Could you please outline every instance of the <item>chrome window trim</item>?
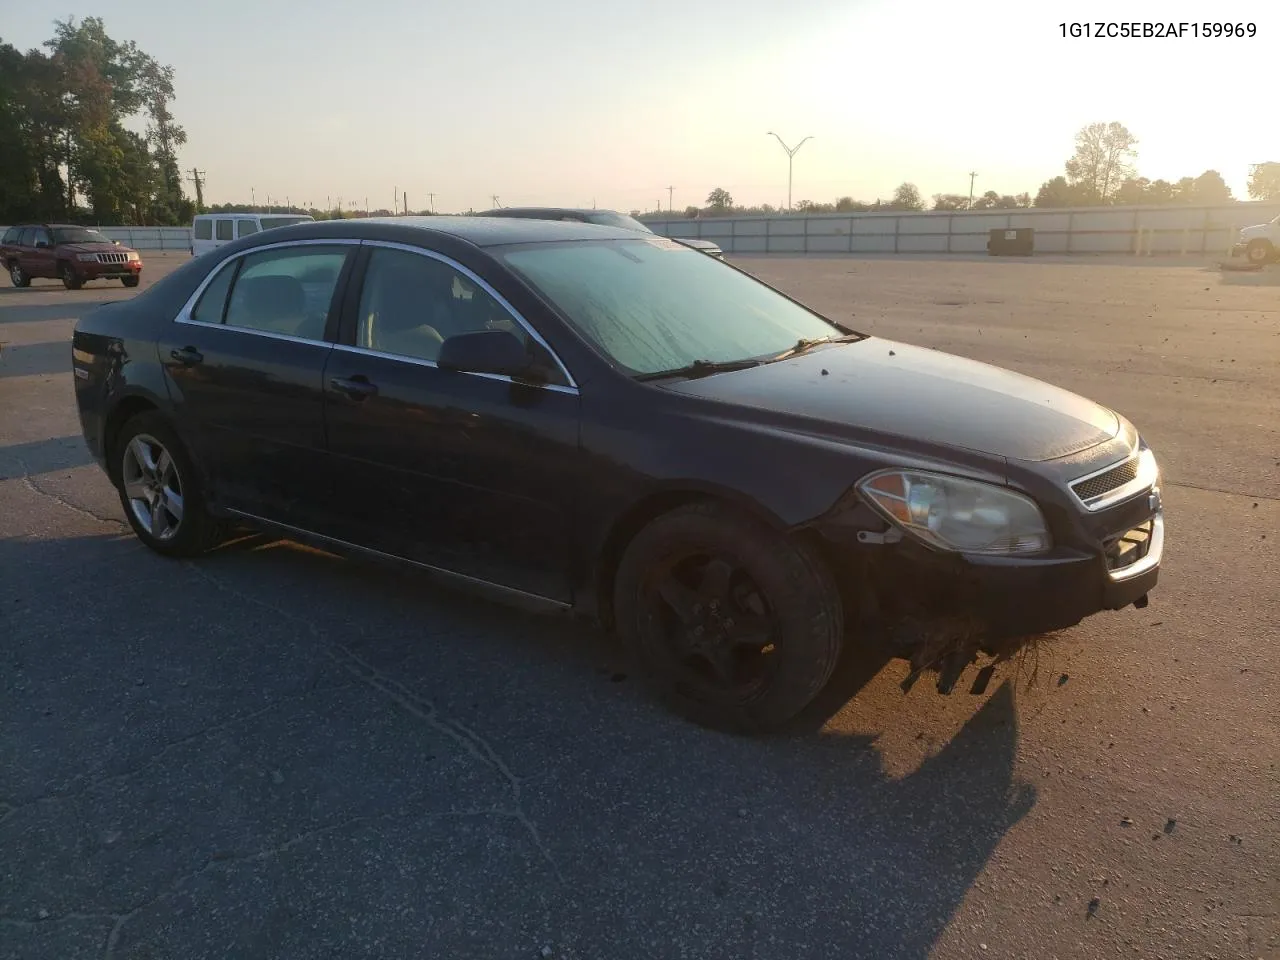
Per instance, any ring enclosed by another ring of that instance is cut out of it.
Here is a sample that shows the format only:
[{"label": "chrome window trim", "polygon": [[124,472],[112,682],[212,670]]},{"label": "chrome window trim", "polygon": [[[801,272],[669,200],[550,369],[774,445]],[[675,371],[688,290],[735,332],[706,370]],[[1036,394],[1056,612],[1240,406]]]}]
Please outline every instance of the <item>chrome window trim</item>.
[{"label": "chrome window trim", "polygon": [[[433,360],[340,344],[333,344],[333,349],[336,351],[382,359],[439,370],[438,364]],[[504,375],[469,371],[456,371],[460,374],[514,384],[578,397],[579,391],[577,387],[558,384],[542,384],[518,381],[508,375]]]},{"label": "chrome window trim", "polygon": [[232,267],[240,258],[266,251],[294,247],[317,246],[342,246],[359,247],[360,240],[342,238],[338,239],[311,239],[284,241],[255,246],[227,258],[215,269],[209,272],[176,315],[173,322],[202,327],[227,330],[294,343],[315,344],[331,347],[333,342],[323,339],[301,338],[250,328],[196,320],[192,316],[192,312],[206,289],[221,272]]},{"label": "chrome window trim", "polygon": [[[527,334],[547,352],[566,379],[568,385],[545,385],[545,389],[558,388],[578,393],[578,384],[559,356],[531,324],[499,293],[486,281],[473,271],[444,254],[425,248],[392,241],[364,240],[361,245],[372,248],[392,249],[414,254],[443,263],[462,274],[492,297],[516,322]],[[476,376],[511,381],[510,377],[491,374],[471,374]],[[411,359],[392,355],[382,354],[400,359]]]}]

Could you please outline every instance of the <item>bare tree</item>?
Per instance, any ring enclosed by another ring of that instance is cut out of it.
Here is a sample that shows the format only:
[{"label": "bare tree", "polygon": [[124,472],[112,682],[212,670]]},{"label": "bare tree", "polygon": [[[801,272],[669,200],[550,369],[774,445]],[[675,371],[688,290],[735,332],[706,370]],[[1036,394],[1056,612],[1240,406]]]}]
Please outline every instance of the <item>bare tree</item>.
[{"label": "bare tree", "polygon": [[1136,156],[1137,138],[1123,125],[1115,121],[1108,123],[1093,123],[1077,132],[1075,153],[1065,166],[1068,182],[1101,203],[1108,203],[1123,181],[1134,176],[1135,170],[1132,161]]}]

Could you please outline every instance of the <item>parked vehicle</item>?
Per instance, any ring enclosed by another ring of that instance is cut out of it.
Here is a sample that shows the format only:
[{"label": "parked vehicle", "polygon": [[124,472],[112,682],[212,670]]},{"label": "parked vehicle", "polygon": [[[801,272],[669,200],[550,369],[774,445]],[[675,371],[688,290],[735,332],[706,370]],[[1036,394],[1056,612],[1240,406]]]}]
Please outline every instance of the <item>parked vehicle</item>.
[{"label": "parked vehicle", "polygon": [[1245,256],[1252,263],[1264,264],[1280,256],[1280,215],[1263,224],[1246,227],[1241,230],[1238,241],[1232,248],[1232,256]]},{"label": "parked vehicle", "polygon": [[446,217],[311,222],[249,236],[183,266],[130,301],[102,306],[79,319],[73,337],[74,386],[84,438],[114,485],[136,537],[162,555],[192,557],[219,541],[227,521],[249,523],[307,541],[405,562],[526,603],[593,616],[619,633],[657,689],[688,716],[733,730],[772,730],[797,715],[827,683],[844,643],[883,642],[918,671],[935,669],[944,692],[977,656],[1010,657],[1029,636],[1070,626],[1098,611],[1145,605],[1159,573],[1165,535],[1157,463],[1136,428],[1120,414],[1050,385],[973,361],[866,335],[825,317],[735,267],[655,236],[579,223]]},{"label": "parked vehicle", "polygon": [[191,254],[196,257],[242,237],[249,236],[265,230],[307,222],[312,222],[314,218],[308,215],[244,213],[221,213],[217,214],[199,214],[194,217],[192,227]]},{"label": "parked vehicle", "polygon": [[[610,210],[603,210],[579,208],[529,207],[503,207],[477,214],[482,217],[511,217],[529,219],[562,220],[590,223],[633,230],[644,233],[655,233],[648,226],[633,217]],[[670,238],[684,245],[723,260],[723,252],[719,245],[709,240],[686,238]]]},{"label": "parked vehicle", "polygon": [[7,229],[0,241],[0,257],[15,287],[28,287],[33,278],[60,279],[68,290],[80,289],[85,282],[102,279],[119,279],[127,287],[138,287],[143,263],[138,252],[107,237],[95,229],[66,224],[41,224],[15,225]]}]

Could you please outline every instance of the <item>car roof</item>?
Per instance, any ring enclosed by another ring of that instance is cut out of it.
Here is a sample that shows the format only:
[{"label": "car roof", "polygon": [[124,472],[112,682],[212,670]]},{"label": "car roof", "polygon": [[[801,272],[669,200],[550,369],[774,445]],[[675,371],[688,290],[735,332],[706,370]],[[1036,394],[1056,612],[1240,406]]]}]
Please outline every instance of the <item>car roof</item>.
[{"label": "car roof", "polygon": [[536,217],[540,215],[558,216],[571,215],[586,217],[594,215],[619,215],[617,211],[609,209],[597,208],[547,207],[504,207],[476,214],[481,217],[521,217]]},{"label": "car roof", "polygon": [[343,236],[374,239],[387,239],[396,234],[410,237],[415,232],[449,236],[479,247],[545,242],[622,239],[634,240],[638,236],[634,230],[570,221],[526,219],[511,217],[471,217],[438,215],[434,216],[404,216],[317,221],[278,228],[280,240],[290,238]]},{"label": "car roof", "polygon": [[237,212],[235,213],[207,213],[195,215],[195,219],[211,218],[251,218],[274,217],[305,217],[309,219],[313,219],[310,214],[286,213],[244,212]]}]

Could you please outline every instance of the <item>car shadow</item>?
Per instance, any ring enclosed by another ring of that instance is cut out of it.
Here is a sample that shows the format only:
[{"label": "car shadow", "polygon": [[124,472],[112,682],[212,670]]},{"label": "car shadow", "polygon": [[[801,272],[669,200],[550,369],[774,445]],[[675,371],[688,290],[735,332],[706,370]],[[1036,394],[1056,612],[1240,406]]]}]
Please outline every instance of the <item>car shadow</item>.
[{"label": "car shadow", "polygon": [[33,343],[0,345],[0,378],[68,373],[71,369],[71,345],[68,339]]},{"label": "car shadow", "polygon": [[1224,262],[1219,270],[1221,284],[1225,286],[1256,287],[1269,287],[1280,286],[1280,264],[1268,264],[1260,267],[1244,264],[1238,265]]},{"label": "car shadow", "polygon": [[[421,575],[248,533],[193,564],[163,560],[124,535],[0,541],[0,568],[21,572],[0,585],[0,621],[9,618],[0,718],[14,751],[38,750],[44,764],[107,763],[134,770],[130,818],[162,832],[175,816],[176,797],[219,796],[237,772],[220,767],[228,750],[253,751],[252,737],[276,737],[274,728],[228,726],[225,713],[256,711],[319,662],[348,673],[347,684],[407,721],[399,727],[353,726],[341,711],[310,722],[308,778],[340,785],[346,756],[358,749],[366,776],[394,794],[446,730],[459,735],[464,761],[509,768],[556,877],[547,876],[556,898],[537,888],[505,893],[496,929],[547,920],[594,956],[634,955],[687,910],[697,919],[680,927],[681,953],[702,956],[788,955],[926,959],[1006,833],[1035,806],[1035,791],[1017,779],[1018,721],[1013,685],[999,685],[953,736],[902,776],[888,773],[875,735],[818,729],[768,738],[731,737],[674,719],[635,682],[618,647],[589,625],[517,612],[439,586]],[[150,769],[139,765],[150,747],[122,704],[138,690],[184,720],[165,740],[185,744],[181,762]],[[348,908],[370,918],[401,910],[422,876],[378,872],[381,878]],[[462,866],[463,877],[438,877],[462,917],[503,871],[488,860]],[[263,896],[293,898],[289,871],[269,881],[244,870],[220,880],[244,906]],[[245,830],[297,832],[290,804],[282,800],[243,811]],[[116,872],[131,873],[130,853],[91,848],[78,856],[104,861],[97,900],[109,903]],[[923,701],[897,698],[871,724],[886,731],[916,723]],[[23,848],[26,863],[56,862],[63,835],[49,830]],[[346,896],[343,878],[320,871],[300,904]],[[394,839],[373,831],[362,839],[362,863],[392,862]],[[225,679],[207,717],[200,697],[227,669],[238,669],[242,690]],[[95,722],[55,727],[40,708],[60,696],[58,712]],[[35,881],[34,868],[9,880],[16,899]],[[197,870],[218,849],[211,838],[184,871]],[[217,729],[218,754],[192,731]],[[216,923],[198,912],[169,928]],[[210,928],[192,936],[244,936]],[[298,937],[307,937],[306,910],[297,920]]]},{"label": "car shadow", "polygon": [[0,480],[69,470],[95,463],[82,437],[76,434],[8,445],[0,447]]}]

